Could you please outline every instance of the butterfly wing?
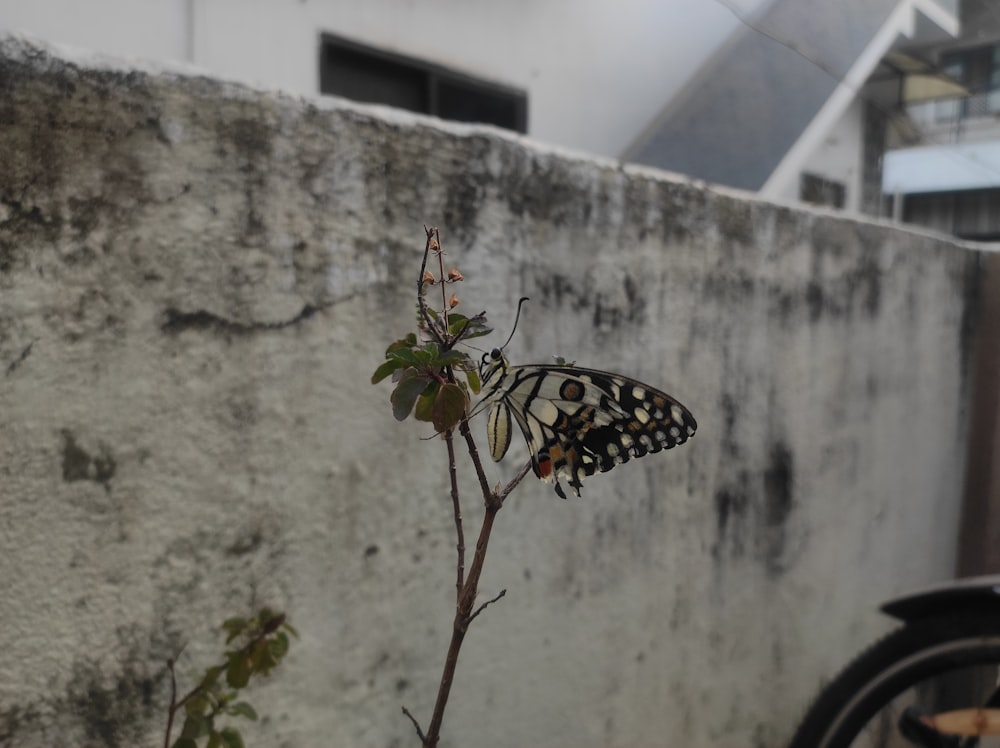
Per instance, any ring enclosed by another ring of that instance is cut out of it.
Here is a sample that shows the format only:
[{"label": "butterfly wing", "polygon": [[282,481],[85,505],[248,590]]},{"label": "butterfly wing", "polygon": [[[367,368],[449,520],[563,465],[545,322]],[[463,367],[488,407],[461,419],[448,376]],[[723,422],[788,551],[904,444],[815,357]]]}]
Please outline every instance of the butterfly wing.
[{"label": "butterfly wing", "polygon": [[633,379],[612,373],[567,366],[520,366],[509,368],[499,389],[499,400],[494,406],[494,413],[504,417],[508,410],[517,422],[529,446],[533,470],[542,481],[555,482],[557,494],[565,497],[558,480],[565,479],[578,495],[582,480],[598,472],[605,472],[631,459],[682,444],[696,432],[697,424],[691,413],[673,397]]}]

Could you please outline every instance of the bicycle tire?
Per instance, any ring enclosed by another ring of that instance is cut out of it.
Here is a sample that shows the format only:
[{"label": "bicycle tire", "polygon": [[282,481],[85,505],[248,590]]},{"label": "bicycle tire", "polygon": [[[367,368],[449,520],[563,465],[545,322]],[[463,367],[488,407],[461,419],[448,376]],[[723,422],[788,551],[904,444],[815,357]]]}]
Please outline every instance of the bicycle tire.
[{"label": "bicycle tire", "polygon": [[919,684],[943,677],[944,673],[975,665],[1000,665],[1000,610],[971,610],[909,622],[877,641],[845,667],[820,693],[801,721],[788,748],[848,748],[877,714],[898,696]]}]

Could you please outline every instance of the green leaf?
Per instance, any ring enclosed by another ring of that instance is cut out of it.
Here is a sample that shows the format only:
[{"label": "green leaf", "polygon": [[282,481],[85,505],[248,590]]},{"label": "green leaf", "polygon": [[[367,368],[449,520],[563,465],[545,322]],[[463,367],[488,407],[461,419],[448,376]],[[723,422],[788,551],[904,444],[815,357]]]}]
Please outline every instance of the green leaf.
[{"label": "green leaf", "polygon": [[239,732],[233,728],[229,727],[221,729],[221,738],[225,747],[228,748],[244,748],[244,742]]},{"label": "green leaf", "polygon": [[394,417],[400,421],[405,420],[412,410],[417,398],[427,386],[429,379],[418,376],[416,370],[408,369],[393,391],[390,397]]},{"label": "green leaf", "polygon": [[419,359],[424,363],[429,363],[434,361],[440,356],[440,349],[436,342],[431,341],[425,344],[423,348],[415,351]]},{"label": "green leaf", "polygon": [[247,685],[252,670],[253,664],[247,656],[241,652],[233,652],[228,655],[229,660],[226,672],[226,682],[230,687],[239,689]]},{"label": "green leaf", "polygon": [[412,347],[417,344],[417,336],[413,333],[408,333],[406,337],[398,340],[388,346],[386,353],[387,358],[390,353],[399,349]]},{"label": "green leaf", "polygon": [[197,744],[195,740],[191,738],[185,737],[180,737],[172,744],[172,748],[197,748]]},{"label": "green leaf", "polygon": [[206,748],[222,748],[222,737],[220,732],[214,730],[209,733],[209,739],[206,745]]},{"label": "green leaf", "polygon": [[289,632],[291,635],[297,639],[300,638],[298,632],[287,620],[282,624],[282,628]]},{"label": "green leaf", "polygon": [[253,671],[258,672],[263,675],[267,675],[271,669],[278,664],[272,652],[271,645],[269,641],[264,640],[256,642],[250,656]]},{"label": "green leaf", "polygon": [[438,366],[453,366],[465,363],[470,361],[469,355],[463,351],[455,350],[449,350],[439,356],[434,363]]},{"label": "green leaf", "polygon": [[419,364],[420,360],[417,354],[417,350],[407,348],[403,348],[386,354],[388,359],[397,361],[402,365],[415,366]]},{"label": "green leaf", "polygon": [[181,733],[181,737],[196,739],[208,734],[212,726],[211,719],[200,715],[188,715],[185,720]]},{"label": "green leaf", "polygon": [[454,316],[449,317],[450,325],[450,333],[454,336],[461,334],[461,339],[464,340],[483,336],[493,332],[493,329],[487,322],[484,314],[480,313],[469,319],[467,325],[463,322],[457,325],[453,322]]},{"label": "green leaf", "polygon": [[449,383],[442,386],[435,399],[432,411],[432,421],[435,428],[438,432],[443,432],[456,426],[466,411],[467,405],[467,398],[465,392],[456,384]]},{"label": "green leaf", "polygon": [[481,384],[478,372],[474,367],[465,371],[466,379],[473,394],[478,394],[481,389]]},{"label": "green leaf", "polygon": [[432,411],[435,399],[440,386],[438,380],[431,380],[420,395],[417,400],[414,411],[414,416],[417,420],[425,422],[432,422]]},{"label": "green leaf", "polygon": [[255,623],[260,630],[266,633],[275,629],[280,625],[281,619],[283,619],[283,614],[273,612],[270,608],[264,607],[257,614],[255,618]]},{"label": "green leaf", "polygon": [[227,714],[235,716],[242,716],[248,719],[255,721],[258,719],[258,715],[252,706],[247,702],[241,701],[233,704],[225,710]]},{"label": "green leaf", "polygon": [[397,369],[406,365],[405,363],[396,359],[391,359],[384,362],[376,369],[371,378],[371,383],[376,384],[390,375]]},{"label": "green leaf", "polygon": [[206,670],[201,682],[201,687],[206,690],[210,690],[216,684],[221,673],[225,671],[225,666],[220,665],[211,667]]},{"label": "green leaf", "polygon": [[211,702],[205,693],[203,692],[190,698],[185,704],[185,713],[189,716],[194,717],[203,716],[210,706]]},{"label": "green leaf", "polygon": [[287,653],[289,646],[289,640],[286,634],[282,632],[278,632],[269,640],[271,652],[276,661],[280,661]]},{"label": "green leaf", "polygon": [[228,634],[226,641],[227,644],[237,637],[246,630],[249,623],[246,619],[239,617],[235,617],[226,620],[222,625],[222,627]]}]

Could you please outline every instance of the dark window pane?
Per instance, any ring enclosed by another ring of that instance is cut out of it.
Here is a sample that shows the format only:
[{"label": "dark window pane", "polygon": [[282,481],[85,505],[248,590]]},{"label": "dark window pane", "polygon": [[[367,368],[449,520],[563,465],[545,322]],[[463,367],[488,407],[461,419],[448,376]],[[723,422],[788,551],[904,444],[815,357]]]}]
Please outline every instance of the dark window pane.
[{"label": "dark window pane", "polygon": [[445,119],[468,122],[488,123],[509,129],[524,131],[523,103],[521,99],[508,93],[487,90],[484,86],[469,85],[461,81],[439,79],[438,88],[438,115]]},{"label": "dark window pane", "polygon": [[844,184],[833,180],[829,180],[817,175],[804,173],[800,176],[800,199],[805,202],[837,208],[843,208],[846,201],[846,188]]},{"label": "dark window pane", "polygon": [[358,101],[385,104],[428,114],[427,76],[424,72],[404,64],[332,45],[326,45],[324,52],[324,64],[321,69],[321,92],[338,95]]},{"label": "dark window pane", "polygon": [[458,121],[487,123],[522,132],[526,132],[527,98],[523,92],[483,81],[429,63],[367,47],[332,35],[322,35],[320,58],[320,91],[364,102],[385,104]]}]

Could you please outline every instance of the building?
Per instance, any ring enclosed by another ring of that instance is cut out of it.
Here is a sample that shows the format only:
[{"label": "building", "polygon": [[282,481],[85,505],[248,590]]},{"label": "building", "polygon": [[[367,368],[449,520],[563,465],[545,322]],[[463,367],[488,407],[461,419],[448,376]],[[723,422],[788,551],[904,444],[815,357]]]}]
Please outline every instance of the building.
[{"label": "building", "polygon": [[907,54],[949,75],[961,84],[961,90],[922,101],[904,103],[899,116],[905,126],[895,129],[885,157],[884,192],[891,197],[893,214],[900,220],[919,224],[966,238],[987,241],[1000,241],[1000,7],[991,0],[963,0],[961,11],[962,32],[955,40],[906,47]]},{"label": "building", "polygon": [[[421,0],[96,0],[0,0],[0,29],[22,32],[49,42],[82,47],[120,57],[179,62],[196,72],[307,96],[333,92],[405,106],[430,113],[467,118],[476,98],[499,117],[486,120],[510,125],[538,140],[617,159],[661,108],[740,25],[739,16],[723,4],[693,0],[542,0],[492,3]],[[767,0],[727,0],[738,14],[750,12]]]},{"label": "building", "polygon": [[669,101],[652,124],[626,151],[626,159],[677,171],[710,181],[758,192],[767,199],[790,202],[801,200],[874,215],[882,213],[880,165],[888,127],[902,91],[913,90],[917,72],[898,68],[889,62],[900,48],[954,40],[959,31],[956,0],[848,0],[832,3],[821,0],[775,0],[755,18],[749,18],[691,79],[683,91]]}]

